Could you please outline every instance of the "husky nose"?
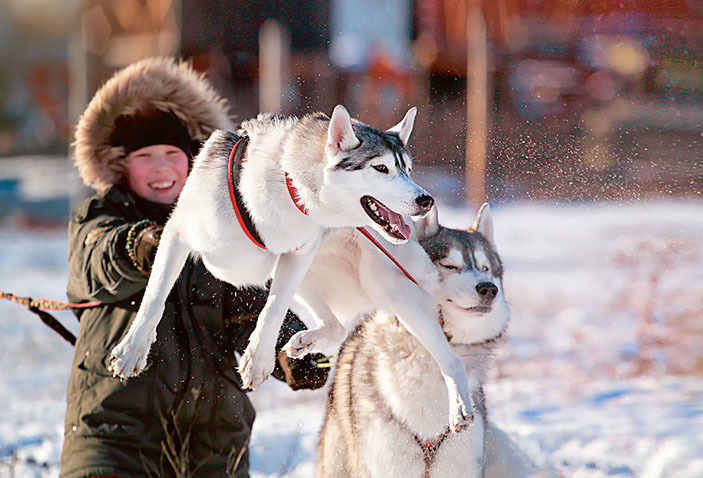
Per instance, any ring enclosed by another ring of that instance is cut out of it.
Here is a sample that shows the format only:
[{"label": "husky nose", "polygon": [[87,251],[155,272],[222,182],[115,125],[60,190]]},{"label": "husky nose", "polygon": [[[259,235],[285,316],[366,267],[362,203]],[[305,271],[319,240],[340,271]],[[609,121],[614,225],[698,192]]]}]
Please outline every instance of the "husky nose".
[{"label": "husky nose", "polygon": [[476,285],[476,289],[479,295],[483,298],[489,301],[492,301],[498,293],[498,287],[491,282],[482,282]]},{"label": "husky nose", "polygon": [[417,197],[415,201],[418,206],[422,209],[422,211],[426,212],[430,211],[434,203],[434,199],[430,195],[424,194]]}]

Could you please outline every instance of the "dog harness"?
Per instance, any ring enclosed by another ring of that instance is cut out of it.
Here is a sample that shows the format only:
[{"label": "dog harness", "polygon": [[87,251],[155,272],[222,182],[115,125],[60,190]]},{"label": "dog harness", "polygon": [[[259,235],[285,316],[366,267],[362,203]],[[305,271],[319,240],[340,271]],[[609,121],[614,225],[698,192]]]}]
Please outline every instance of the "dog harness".
[{"label": "dog harness", "polygon": [[[411,436],[420,448],[422,452],[424,467],[424,471],[423,478],[431,478],[432,467],[439,449],[448,436],[452,433],[449,426],[441,433],[432,439],[425,440],[417,434],[410,430],[406,424],[399,418],[395,414],[391,408],[384,401],[372,380],[374,380],[374,374],[368,374],[363,377],[366,388],[374,397],[376,403],[380,404],[380,412],[386,417],[386,421],[394,424],[405,433]],[[485,416],[485,400],[482,389],[472,394],[476,409]],[[355,409],[351,398],[349,406],[353,409]],[[358,353],[358,347],[353,353]]]},{"label": "dog harness", "polygon": [[236,142],[229,156],[228,165],[228,182],[230,197],[238,222],[248,238],[256,245],[262,249],[266,248],[247,209],[244,204],[238,186],[243,163],[246,162],[249,140],[248,136],[242,136]]},{"label": "dog harness", "polygon": [[[256,245],[262,249],[267,249],[243,201],[238,186],[241,174],[242,165],[247,161],[247,157],[249,141],[248,136],[244,135],[238,139],[229,155],[228,166],[228,182],[230,197],[238,222],[248,238]],[[309,211],[300,198],[299,193],[288,173],[286,171],[285,176],[286,185],[290,196],[296,206],[301,213],[308,215]]]},{"label": "dog harness", "polygon": [[[246,162],[249,140],[248,136],[244,135],[238,139],[229,155],[228,166],[228,182],[230,197],[238,222],[248,238],[256,245],[262,249],[267,249],[242,199],[238,186],[243,163]],[[402,271],[407,278],[417,285],[419,285],[406,269],[362,226],[356,229],[380,250]],[[293,182],[292,178],[285,172],[285,180],[287,189],[292,200],[301,213],[308,215],[309,211],[302,201],[299,193]]]},{"label": "dog harness", "polygon": [[439,434],[435,440],[431,440],[423,441],[417,434],[413,434],[413,437],[418,445],[421,447],[423,454],[423,460],[425,465],[424,472],[424,478],[431,478],[431,470],[436,454],[445,438],[452,432],[448,427],[443,433]]}]

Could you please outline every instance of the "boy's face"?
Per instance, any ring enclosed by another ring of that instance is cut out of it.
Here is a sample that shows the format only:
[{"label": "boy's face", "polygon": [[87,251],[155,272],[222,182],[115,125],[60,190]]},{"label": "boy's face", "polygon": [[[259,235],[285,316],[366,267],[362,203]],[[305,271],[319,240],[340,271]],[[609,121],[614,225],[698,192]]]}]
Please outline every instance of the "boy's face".
[{"label": "boy's face", "polygon": [[145,199],[165,204],[172,204],[180,194],[188,174],[189,166],[188,156],[179,148],[171,145],[150,145],[134,151],[126,157],[128,172],[128,184],[131,190]]}]

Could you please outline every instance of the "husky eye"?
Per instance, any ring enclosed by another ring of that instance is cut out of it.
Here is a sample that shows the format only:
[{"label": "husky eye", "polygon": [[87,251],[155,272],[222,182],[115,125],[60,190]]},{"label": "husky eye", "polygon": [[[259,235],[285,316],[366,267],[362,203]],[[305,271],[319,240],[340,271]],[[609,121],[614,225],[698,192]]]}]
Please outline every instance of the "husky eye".
[{"label": "husky eye", "polygon": [[379,165],[373,165],[372,167],[377,171],[383,174],[389,174],[389,170],[388,169],[385,165],[381,164],[377,164]]},{"label": "husky eye", "polygon": [[481,268],[482,273],[483,272],[487,272],[489,271],[489,267],[487,265],[483,265]]}]

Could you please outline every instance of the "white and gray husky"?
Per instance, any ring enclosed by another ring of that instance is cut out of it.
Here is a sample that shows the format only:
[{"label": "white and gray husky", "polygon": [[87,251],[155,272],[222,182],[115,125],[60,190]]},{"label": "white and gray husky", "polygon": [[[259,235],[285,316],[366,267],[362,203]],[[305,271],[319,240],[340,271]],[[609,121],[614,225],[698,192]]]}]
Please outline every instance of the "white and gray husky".
[{"label": "white and gray husky", "polygon": [[[446,387],[440,370],[427,352],[399,322],[395,314],[382,307],[347,339],[340,352],[318,450],[317,478],[470,477],[494,476],[520,476],[531,465],[503,433],[487,423],[483,385],[494,349],[500,341],[509,320],[509,310],[503,294],[502,265],[495,246],[490,208],[484,203],[472,228],[466,231],[441,227],[437,221],[436,208],[427,217],[415,221],[414,240],[392,249],[406,267],[413,270],[423,269],[423,284],[436,300],[435,321],[442,329],[455,353],[462,359],[470,378],[476,414],[473,425],[461,433],[451,433],[447,417]],[[362,244],[359,249],[358,261],[377,253]],[[373,276],[361,275],[359,281],[373,281]]]},{"label": "white and gray husky", "polygon": [[[199,256],[213,276],[237,286],[263,285],[271,278],[269,295],[239,366],[244,388],[255,388],[267,378],[274,368],[276,338],[287,309],[295,302],[310,309],[319,326],[295,335],[285,348],[294,357],[340,344],[347,335],[334,313],[345,315],[345,307],[351,307],[348,314],[375,311],[373,296],[365,309],[352,301],[354,295],[342,289],[346,279],[344,271],[314,272],[329,269],[329,264],[320,263],[309,271],[326,231],[338,227],[355,234],[350,227],[369,226],[393,245],[407,242],[412,232],[401,215],[418,216],[426,214],[433,206],[433,199],[409,177],[411,162],[406,146],[415,122],[416,108],[409,110],[401,122],[386,132],[353,120],[342,106],[337,106],[331,117],[316,113],[299,118],[264,114],[243,123],[238,135],[217,130],[202,148],[171,216],[165,227],[139,311],[122,341],[112,350],[109,367],[115,376],[125,378],[139,374],[145,367],[150,346],[156,339],[156,331],[167,297],[189,254]],[[438,363],[448,389],[450,425],[455,432],[468,426],[473,416],[469,380],[460,360],[454,355],[434,317],[432,297],[407,279],[405,297],[415,297],[414,301],[395,300],[391,309]],[[344,262],[345,244],[330,244],[334,239],[326,239],[327,261],[334,263]],[[340,307],[329,304],[341,295]],[[243,159],[232,162],[243,151]]]}]

